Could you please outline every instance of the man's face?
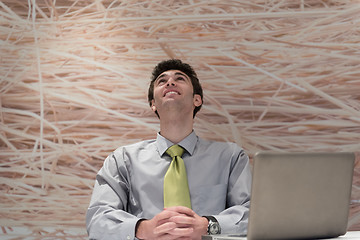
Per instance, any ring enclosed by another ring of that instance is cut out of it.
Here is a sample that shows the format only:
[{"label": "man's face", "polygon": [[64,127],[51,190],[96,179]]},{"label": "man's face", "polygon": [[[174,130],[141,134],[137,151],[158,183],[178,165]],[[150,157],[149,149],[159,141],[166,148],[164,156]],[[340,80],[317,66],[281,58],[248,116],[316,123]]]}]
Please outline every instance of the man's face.
[{"label": "man's face", "polygon": [[191,80],[186,74],[178,70],[170,70],[164,72],[158,76],[154,83],[154,98],[152,101],[152,105],[151,107],[153,111],[157,111],[160,116],[167,111],[175,109],[179,111],[190,111],[192,115],[195,106],[200,106],[202,102],[199,94],[193,94],[193,88]]}]

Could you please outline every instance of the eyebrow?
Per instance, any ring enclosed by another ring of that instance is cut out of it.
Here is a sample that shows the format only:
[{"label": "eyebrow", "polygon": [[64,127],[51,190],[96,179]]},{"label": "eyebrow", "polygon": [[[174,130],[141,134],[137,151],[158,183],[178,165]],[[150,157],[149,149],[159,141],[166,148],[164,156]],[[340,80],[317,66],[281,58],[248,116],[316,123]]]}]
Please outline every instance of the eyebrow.
[{"label": "eyebrow", "polygon": [[[190,77],[189,77],[185,74],[181,72],[175,72],[175,75],[180,75],[190,79]],[[154,80],[156,81],[161,78],[167,75],[167,74],[164,73],[160,75]]]}]

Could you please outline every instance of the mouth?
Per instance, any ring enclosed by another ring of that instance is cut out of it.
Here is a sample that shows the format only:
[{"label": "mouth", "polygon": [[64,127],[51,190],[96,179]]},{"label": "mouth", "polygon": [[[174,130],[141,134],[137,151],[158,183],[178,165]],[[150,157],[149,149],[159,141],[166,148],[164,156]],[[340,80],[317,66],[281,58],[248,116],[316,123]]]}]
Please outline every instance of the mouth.
[{"label": "mouth", "polygon": [[177,91],[173,90],[169,90],[165,91],[165,92],[163,96],[165,97],[166,96],[175,95],[179,95],[181,94]]}]

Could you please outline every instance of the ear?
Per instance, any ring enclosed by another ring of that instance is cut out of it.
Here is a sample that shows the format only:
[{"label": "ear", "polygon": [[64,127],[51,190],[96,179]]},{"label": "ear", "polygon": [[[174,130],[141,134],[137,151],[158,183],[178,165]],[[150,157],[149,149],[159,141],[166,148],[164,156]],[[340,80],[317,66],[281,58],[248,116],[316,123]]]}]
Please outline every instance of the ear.
[{"label": "ear", "polygon": [[151,108],[153,112],[157,112],[155,111],[157,110],[155,105],[154,104],[154,100],[155,99],[151,100]]},{"label": "ear", "polygon": [[198,107],[202,105],[202,100],[200,95],[199,94],[195,94],[193,100],[195,108],[196,107]]}]

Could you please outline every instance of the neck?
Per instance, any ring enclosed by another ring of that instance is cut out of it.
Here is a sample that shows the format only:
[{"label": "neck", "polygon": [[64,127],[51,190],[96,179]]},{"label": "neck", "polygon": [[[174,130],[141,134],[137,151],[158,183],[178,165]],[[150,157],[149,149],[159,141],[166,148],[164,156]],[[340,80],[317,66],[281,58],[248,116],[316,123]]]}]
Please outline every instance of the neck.
[{"label": "neck", "polygon": [[172,116],[162,116],[160,119],[160,134],[167,139],[174,143],[178,143],[186,137],[192,132],[193,128],[193,119],[191,115],[185,118],[181,117],[180,119],[178,115],[174,115]]}]

